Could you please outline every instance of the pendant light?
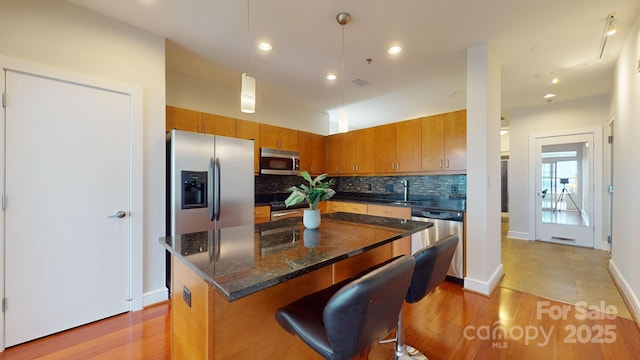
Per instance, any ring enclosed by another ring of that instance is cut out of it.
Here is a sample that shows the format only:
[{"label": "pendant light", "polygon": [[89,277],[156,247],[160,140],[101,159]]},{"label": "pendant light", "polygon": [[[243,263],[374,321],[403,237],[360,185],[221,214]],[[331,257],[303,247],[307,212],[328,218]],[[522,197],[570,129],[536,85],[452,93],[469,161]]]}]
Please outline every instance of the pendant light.
[{"label": "pendant light", "polygon": [[338,113],[338,132],[343,133],[348,132],[348,114],[345,107],[344,95],[345,93],[345,45],[344,26],[351,20],[351,15],[347,12],[339,12],[336,17],[337,22],[342,26],[342,81],[341,85],[342,99],[342,107]]},{"label": "pendant light", "polygon": [[256,98],[255,94],[256,88],[256,82],[254,77],[248,75],[250,62],[249,60],[250,48],[250,7],[249,0],[247,0],[247,72],[242,74],[241,83],[241,111],[245,113],[255,113],[255,106]]}]

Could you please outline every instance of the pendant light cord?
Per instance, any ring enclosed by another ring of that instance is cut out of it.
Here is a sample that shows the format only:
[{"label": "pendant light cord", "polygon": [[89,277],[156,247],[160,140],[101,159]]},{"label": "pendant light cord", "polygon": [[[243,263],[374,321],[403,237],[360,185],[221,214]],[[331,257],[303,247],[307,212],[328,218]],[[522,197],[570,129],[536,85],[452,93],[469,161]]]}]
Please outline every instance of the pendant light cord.
[{"label": "pendant light cord", "polygon": [[249,75],[250,65],[250,14],[250,0],[247,0],[247,75]]},{"label": "pendant light cord", "polygon": [[342,24],[342,92],[342,107],[344,111],[345,101],[345,34],[345,29],[344,31],[345,24]]}]

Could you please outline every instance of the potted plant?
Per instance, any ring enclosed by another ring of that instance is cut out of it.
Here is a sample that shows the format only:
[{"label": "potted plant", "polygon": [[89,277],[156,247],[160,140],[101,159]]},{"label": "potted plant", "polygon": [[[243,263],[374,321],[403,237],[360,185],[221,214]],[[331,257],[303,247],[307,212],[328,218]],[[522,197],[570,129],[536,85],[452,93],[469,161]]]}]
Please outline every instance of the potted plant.
[{"label": "potted plant", "polygon": [[320,213],[318,209],[318,204],[322,201],[329,199],[336,193],[331,187],[336,183],[334,179],[323,182],[327,177],[327,174],[322,174],[313,179],[307,171],[302,171],[298,174],[310,184],[308,185],[302,184],[299,186],[290,186],[287,190],[292,192],[285,201],[286,207],[304,202],[309,204],[309,209],[304,210],[303,222],[305,226],[310,229],[316,229],[320,224]]}]

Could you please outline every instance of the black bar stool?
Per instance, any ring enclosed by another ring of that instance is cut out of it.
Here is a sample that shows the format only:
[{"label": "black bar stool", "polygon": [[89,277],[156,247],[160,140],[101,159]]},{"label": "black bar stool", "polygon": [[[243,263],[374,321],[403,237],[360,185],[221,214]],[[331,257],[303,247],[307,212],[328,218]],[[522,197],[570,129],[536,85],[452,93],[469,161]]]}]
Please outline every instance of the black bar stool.
[{"label": "black bar stool", "polygon": [[403,255],[379,264],[356,276],[304,297],[277,310],[276,319],[281,326],[290,333],[298,336],[308,345],[326,359],[339,360],[347,360],[366,353],[376,341],[385,337],[394,329],[412,277],[415,261],[412,256]]},{"label": "black bar stool", "polygon": [[[459,240],[457,236],[453,235],[449,235],[437,241],[433,244],[419,250],[413,255],[416,263],[410,285],[405,300],[409,303],[414,303],[419,301],[431,292],[444,281]],[[396,341],[395,360],[425,360],[428,358],[419,351],[411,346],[404,344],[404,338],[402,310],[398,316],[396,335],[394,339],[381,341],[384,343],[392,341]]]}]

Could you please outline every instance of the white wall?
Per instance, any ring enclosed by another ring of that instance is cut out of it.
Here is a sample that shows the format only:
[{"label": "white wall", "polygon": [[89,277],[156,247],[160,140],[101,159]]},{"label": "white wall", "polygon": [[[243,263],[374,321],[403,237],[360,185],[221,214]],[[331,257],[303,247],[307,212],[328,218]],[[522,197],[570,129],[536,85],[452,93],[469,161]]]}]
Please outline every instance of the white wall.
[{"label": "white wall", "polygon": [[11,57],[140,86],[143,90],[144,182],[144,236],[143,243],[144,261],[143,288],[145,305],[166,298],[164,260],[164,251],[157,241],[165,232],[165,154],[164,134],[165,124],[165,80],[164,39],[73,6],[63,1],[25,0],[18,1],[2,0],[0,4],[0,53]]},{"label": "white wall", "polygon": [[[531,234],[535,230],[529,228],[530,212],[535,211],[535,204],[531,203],[531,194],[529,194],[529,178],[535,174],[529,174],[529,133],[547,133],[557,131],[601,127],[606,127],[609,109],[609,96],[601,96],[573,101],[552,103],[536,107],[516,110],[511,113],[509,134],[510,138],[508,183],[509,201],[509,237],[521,239],[529,239]],[[596,241],[602,240],[603,229],[597,229]],[[603,139],[598,139],[599,143],[603,144]],[[599,177],[604,174],[594,174]],[[604,156],[606,162],[607,156]]]},{"label": "white wall", "polygon": [[325,135],[329,135],[329,114],[313,110],[270,96],[268,92],[260,90],[260,78],[256,79],[257,84],[256,101],[256,111],[253,115],[240,112],[240,74],[238,74],[237,80],[232,86],[221,81],[216,81],[210,78],[200,77],[173,69],[167,69],[166,74],[166,100],[168,105],[241,119],[268,124]]},{"label": "white wall", "polygon": [[640,191],[639,183],[640,169],[640,69],[638,69],[640,58],[640,14],[639,14],[617,64],[614,76],[614,87],[612,105],[614,112],[614,181],[615,191],[613,197],[613,230],[612,259],[610,265],[614,277],[623,290],[636,316],[640,319],[640,302],[637,298],[640,294],[640,246]]}]

